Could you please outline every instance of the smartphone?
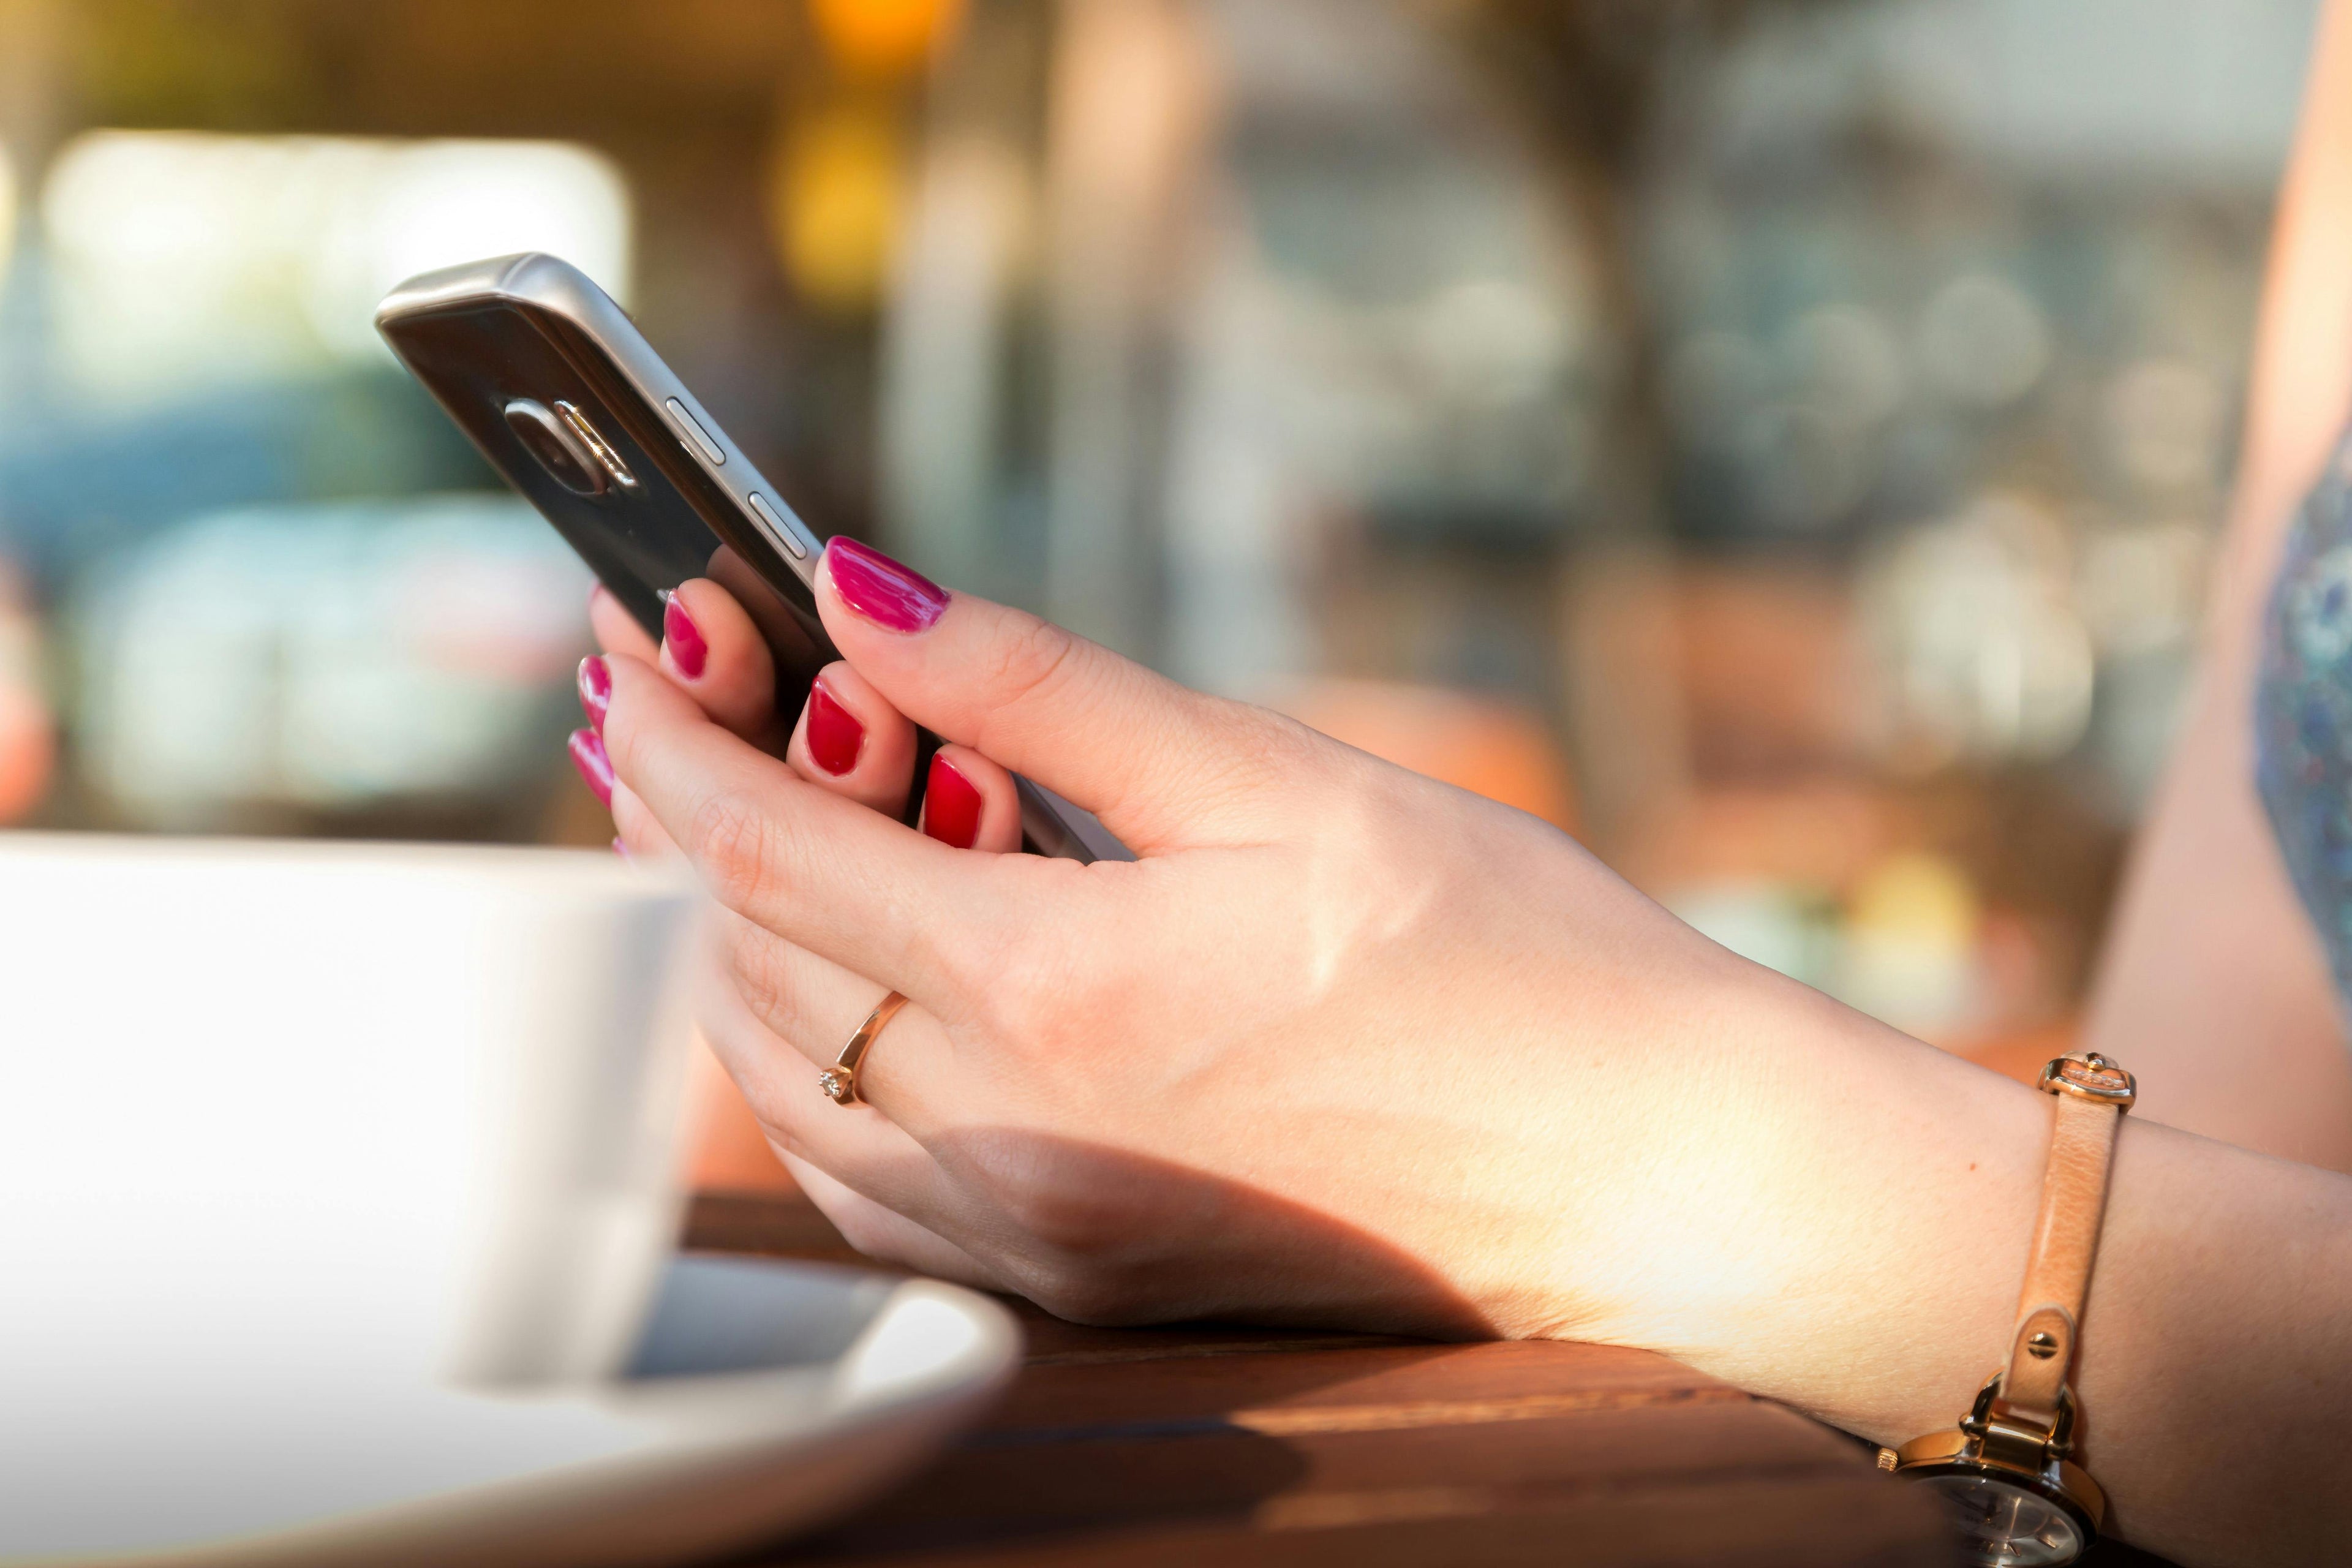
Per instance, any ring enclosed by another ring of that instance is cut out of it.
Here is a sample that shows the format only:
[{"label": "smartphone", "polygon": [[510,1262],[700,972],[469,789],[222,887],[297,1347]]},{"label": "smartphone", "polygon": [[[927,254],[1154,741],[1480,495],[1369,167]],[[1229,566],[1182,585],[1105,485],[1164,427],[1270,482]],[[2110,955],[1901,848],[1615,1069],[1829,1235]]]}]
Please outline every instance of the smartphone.
[{"label": "smartphone", "polygon": [[[664,593],[699,576],[725,585],[756,622],[775,659],[778,710],[796,717],[816,673],[838,657],[816,613],[812,584],[823,543],[654,352],[626,313],[583,272],[554,256],[528,252],[434,271],[402,283],[379,307],[375,323],[395,354],[509,482],[541,511],[654,638],[660,638]],[[1017,774],[1024,849],[1084,861],[1134,857],[1091,816]],[[911,824],[937,737],[919,732]]]}]

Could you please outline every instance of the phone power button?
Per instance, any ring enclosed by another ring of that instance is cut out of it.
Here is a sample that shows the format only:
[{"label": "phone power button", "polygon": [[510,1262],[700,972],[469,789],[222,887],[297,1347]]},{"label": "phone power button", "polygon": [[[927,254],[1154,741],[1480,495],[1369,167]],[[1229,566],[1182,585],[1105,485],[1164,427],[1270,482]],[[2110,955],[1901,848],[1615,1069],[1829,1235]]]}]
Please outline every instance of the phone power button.
[{"label": "phone power button", "polygon": [[679,399],[673,397],[667,400],[667,408],[688,444],[713,466],[724,466],[725,454]]},{"label": "phone power button", "polygon": [[752,491],[747,498],[750,508],[774,541],[781,544],[795,560],[806,561],[807,551],[792,528],[788,526],[761,494]]}]

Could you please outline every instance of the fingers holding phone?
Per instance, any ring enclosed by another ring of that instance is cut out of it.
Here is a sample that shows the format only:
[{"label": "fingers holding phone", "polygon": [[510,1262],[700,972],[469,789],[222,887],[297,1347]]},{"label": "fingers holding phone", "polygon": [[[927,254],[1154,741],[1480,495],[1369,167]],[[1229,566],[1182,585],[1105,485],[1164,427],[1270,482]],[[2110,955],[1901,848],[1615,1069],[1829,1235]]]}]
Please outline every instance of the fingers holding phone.
[{"label": "fingers holding phone", "polygon": [[1020,807],[1013,779],[1006,770],[968,747],[951,743],[941,746],[929,763],[919,826],[929,837],[954,847],[977,849],[987,853],[1013,853],[1023,846]]},{"label": "fingers holding phone", "polygon": [[903,816],[911,787],[917,747],[914,728],[847,664],[836,661],[820,671],[794,724],[784,756],[794,771],[809,781],[893,817]]},{"label": "fingers holding phone", "polygon": [[776,679],[773,657],[751,616],[725,588],[707,579],[694,579],[664,595],[660,639],[655,640],[610,591],[600,585],[590,595],[591,626],[598,643],[606,654],[623,654],[656,668],[695,700],[711,721],[772,754],[781,754],[789,731],[785,718],[775,711]]},{"label": "fingers holding phone", "polygon": [[[791,739],[785,758],[804,778],[894,816],[904,815],[917,752],[915,728],[853,667],[837,660],[819,674]],[[928,836],[956,847],[1012,854],[1022,847],[1019,803],[1012,775],[966,746],[941,746],[926,765],[920,826]]]},{"label": "fingers holding phone", "polygon": [[[662,640],[656,645],[610,593],[599,587],[591,600],[591,623],[603,647],[651,664],[690,696],[714,722],[770,752],[780,752],[797,773],[813,784],[893,817],[903,816],[912,790],[918,748],[914,726],[850,665],[838,660],[820,671],[789,731],[774,708],[774,667],[769,648],[742,606],[719,584],[699,579],[684,584],[666,602]],[[1007,854],[1021,848],[1019,799],[1010,773],[968,747],[949,744],[931,758],[925,770],[921,827],[929,836],[957,847]],[[582,697],[593,728],[601,731],[601,706],[609,700],[609,674],[593,659],[583,670]],[[593,767],[582,764],[593,786],[613,787]]]},{"label": "fingers holding phone", "polygon": [[786,718],[776,711],[776,675],[772,655],[750,615],[726,589],[707,579],[693,579],[666,595],[657,668],[695,700],[714,722],[772,753],[781,753],[788,733]]}]

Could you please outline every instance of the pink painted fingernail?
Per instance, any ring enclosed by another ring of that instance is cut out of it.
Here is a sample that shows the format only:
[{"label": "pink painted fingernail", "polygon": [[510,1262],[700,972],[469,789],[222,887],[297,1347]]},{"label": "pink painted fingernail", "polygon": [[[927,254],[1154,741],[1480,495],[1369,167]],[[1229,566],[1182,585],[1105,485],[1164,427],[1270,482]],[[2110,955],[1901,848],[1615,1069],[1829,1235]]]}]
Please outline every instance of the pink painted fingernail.
[{"label": "pink painted fingernail", "polygon": [[581,704],[593,729],[600,734],[608,712],[613,690],[610,668],[602,656],[591,656],[583,659],[578,669],[578,687]]},{"label": "pink painted fingernail", "polygon": [[611,842],[611,848],[615,855],[625,861],[634,859],[625,843],[621,837],[615,836]]},{"label": "pink painted fingernail", "polygon": [[835,536],[826,545],[825,563],[835,589],[848,608],[882,629],[908,635],[927,630],[938,621],[949,605],[949,594],[920,574],[884,554],[846,537]]},{"label": "pink painted fingernail", "polygon": [[856,764],[865,736],[865,728],[858,719],[835,699],[821,680],[812,686],[805,734],[811,757],[822,770],[836,777],[847,774]]},{"label": "pink painted fingernail", "polygon": [[674,593],[667,595],[664,614],[664,644],[680,672],[688,679],[698,679],[704,671],[708,656],[708,644],[677,595]]},{"label": "pink painted fingernail", "polygon": [[929,768],[922,820],[924,833],[951,847],[969,849],[977,840],[983,802],[979,790],[942,754],[935,754]]},{"label": "pink painted fingernail", "polygon": [[581,729],[571,732],[567,750],[573,764],[601,803],[610,806],[616,777],[604,745],[593,730]]}]

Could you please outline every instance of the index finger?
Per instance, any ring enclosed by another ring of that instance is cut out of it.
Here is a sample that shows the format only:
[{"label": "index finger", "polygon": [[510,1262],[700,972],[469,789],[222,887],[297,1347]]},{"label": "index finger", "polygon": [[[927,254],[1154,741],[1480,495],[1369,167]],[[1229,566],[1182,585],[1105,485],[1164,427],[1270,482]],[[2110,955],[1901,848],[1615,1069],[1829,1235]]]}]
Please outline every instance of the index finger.
[{"label": "index finger", "polygon": [[1018,879],[1005,869],[1031,858],[966,855],[800,777],[787,765],[710,721],[688,695],[640,661],[611,657],[614,691],[603,734],[615,773],[676,843],[718,902],[789,942],[908,994],[942,1021],[969,1014],[987,936],[1020,923]]},{"label": "index finger", "polygon": [[839,535],[827,543],[814,586],[819,613],[844,657],[906,716],[1091,810],[1128,846],[1143,855],[1212,840],[1255,824],[1265,798],[1251,777],[1284,777],[1312,753],[1304,728],[1257,709],[1207,697],[1025,611],[949,591],[868,546]]}]

